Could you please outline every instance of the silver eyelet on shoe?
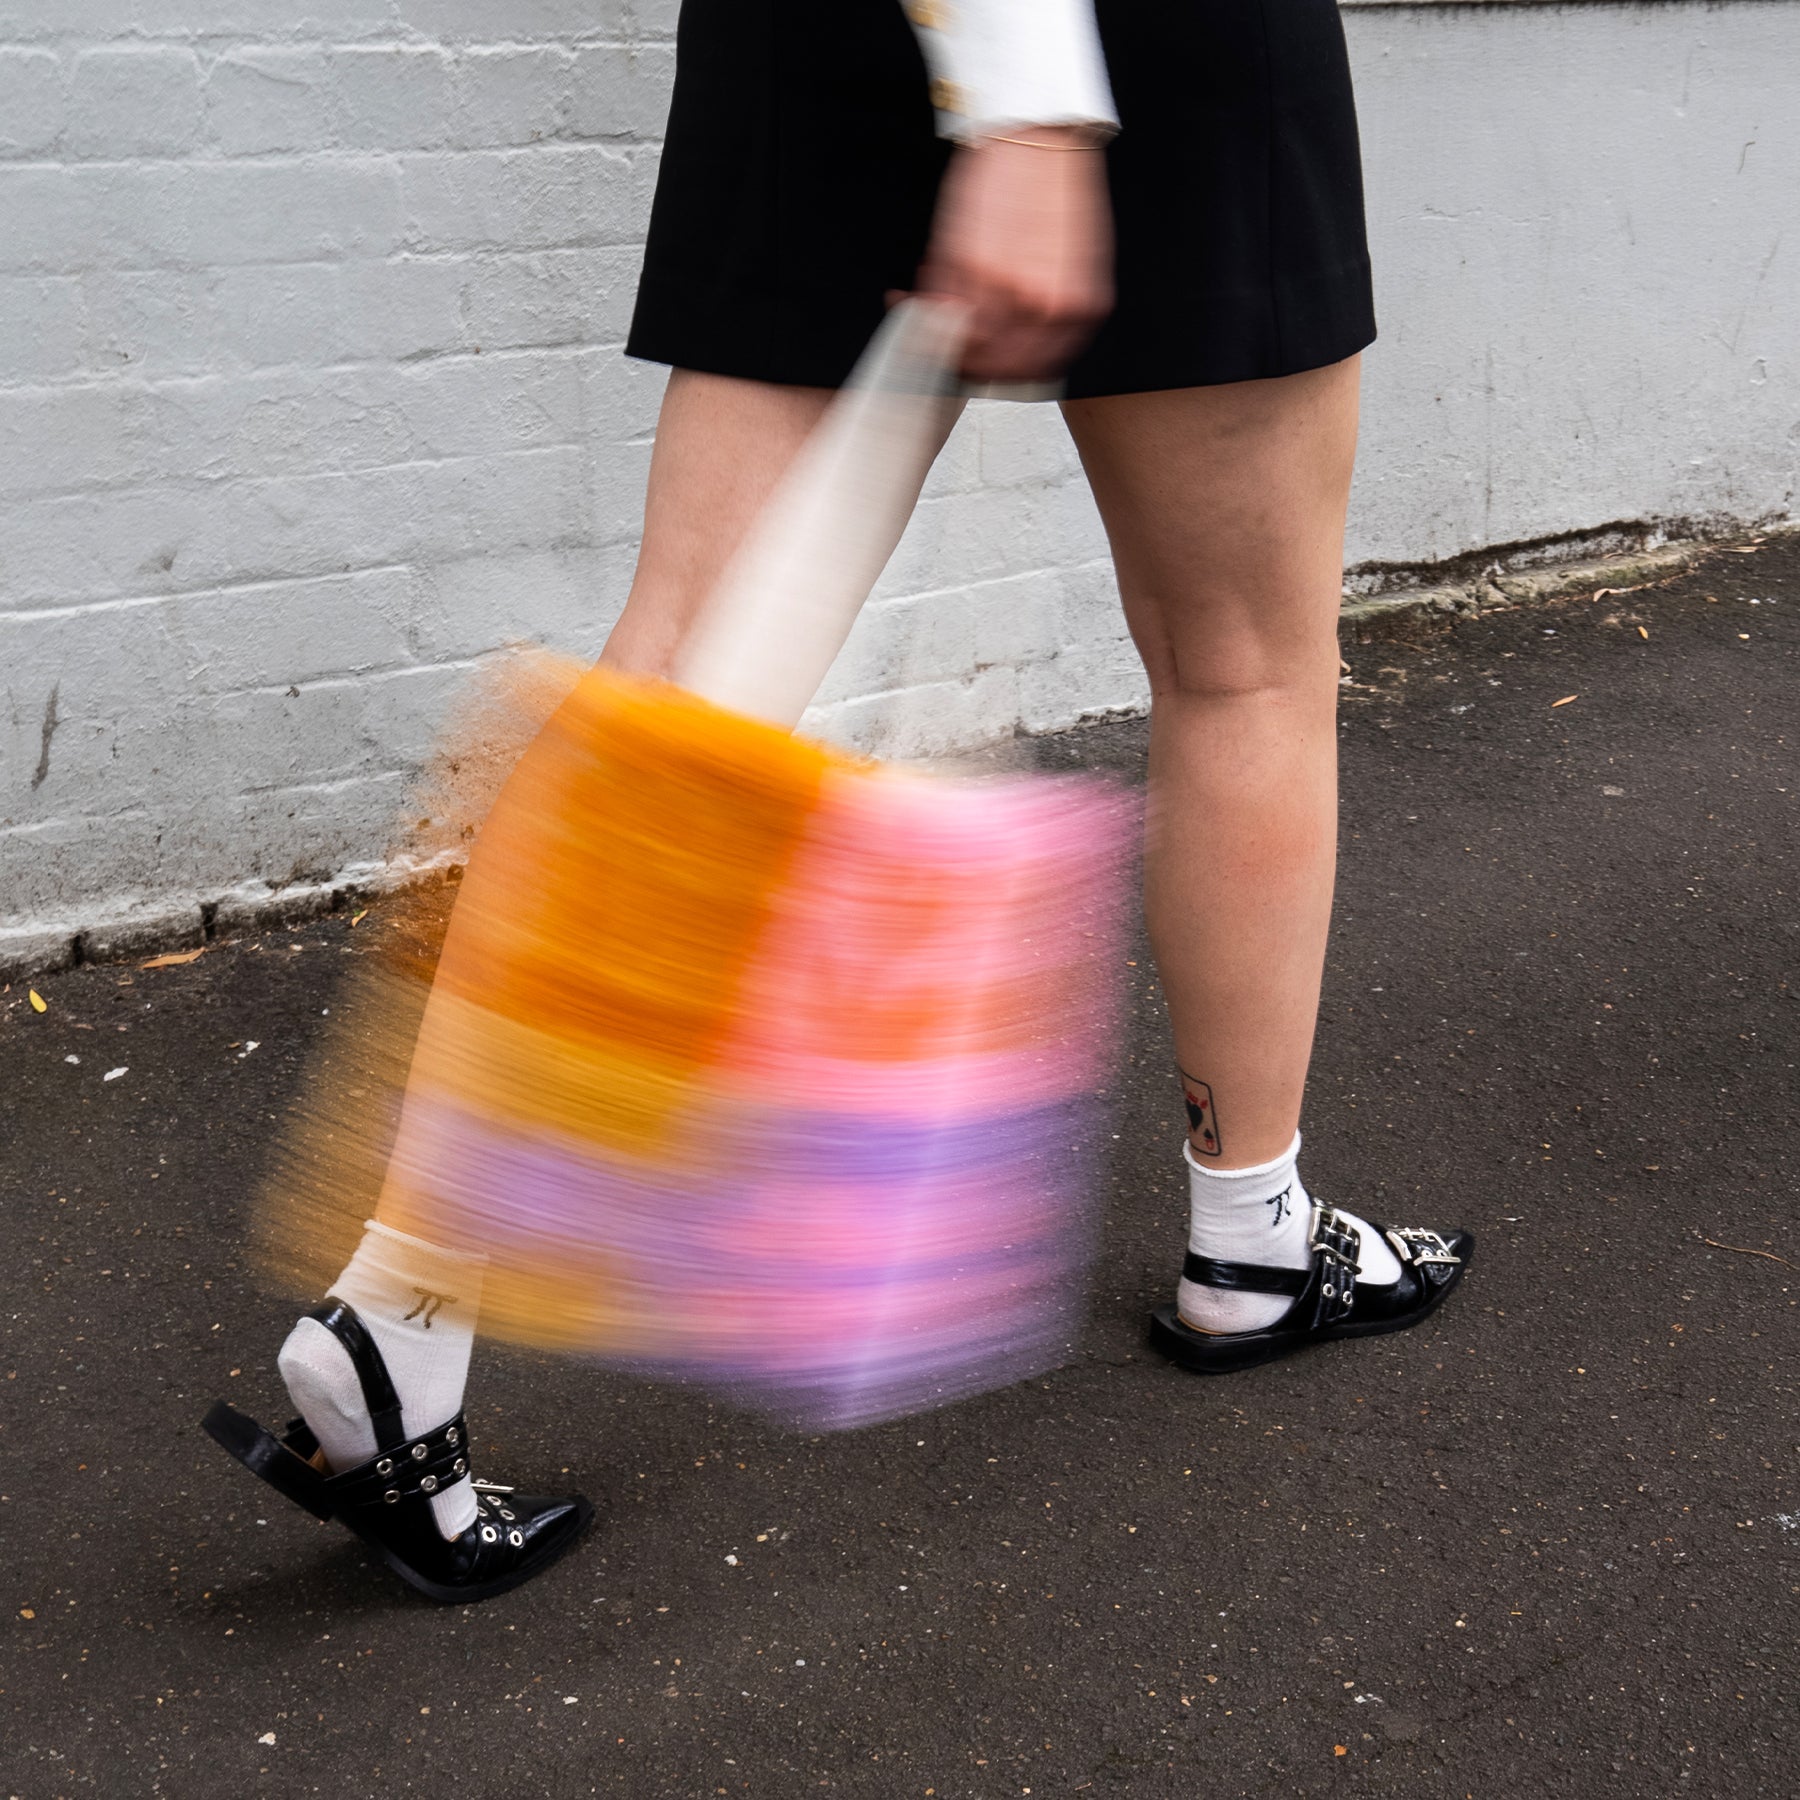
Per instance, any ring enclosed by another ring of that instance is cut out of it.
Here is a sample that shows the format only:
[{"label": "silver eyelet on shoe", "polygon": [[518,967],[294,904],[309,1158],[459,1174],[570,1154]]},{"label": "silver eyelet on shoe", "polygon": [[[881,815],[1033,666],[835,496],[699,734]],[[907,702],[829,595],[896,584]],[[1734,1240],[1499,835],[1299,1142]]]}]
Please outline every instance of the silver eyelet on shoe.
[{"label": "silver eyelet on shoe", "polygon": [[500,1515],[504,1520],[511,1521],[516,1518],[515,1513],[502,1505],[499,1509]]},{"label": "silver eyelet on shoe", "polygon": [[379,1460],[376,1465],[378,1475],[385,1477],[392,1474],[394,1466],[392,1459],[384,1457]]},{"label": "silver eyelet on shoe", "polygon": [[429,1455],[428,1446],[422,1442],[412,1445],[410,1452],[412,1459],[416,1461],[423,1461]]},{"label": "silver eyelet on shoe", "polygon": [[497,1542],[499,1537],[499,1532],[494,1526],[484,1524],[481,1528],[480,1535],[483,1542],[490,1544]]},{"label": "silver eyelet on shoe", "polygon": [[466,1472],[466,1461],[461,1457],[457,1457],[454,1462],[453,1467],[455,1473],[460,1476]]},{"label": "silver eyelet on shoe", "polygon": [[521,1532],[515,1529],[508,1532],[508,1540],[511,1545],[515,1547],[523,1546],[523,1537]]},{"label": "silver eyelet on shoe", "polygon": [[384,1492],[383,1498],[384,1502],[389,1504],[396,1503],[400,1497],[398,1489],[390,1489]]},{"label": "silver eyelet on shoe", "polygon": [[421,1478],[420,1486],[423,1492],[430,1494],[436,1490],[438,1484],[436,1476],[428,1474]]},{"label": "silver eyelet on shoe", "polygon": [[452,1426],[446,1430],[446,1441],[453,1446],[459,1442],[459,1435],[457,1429]]}]

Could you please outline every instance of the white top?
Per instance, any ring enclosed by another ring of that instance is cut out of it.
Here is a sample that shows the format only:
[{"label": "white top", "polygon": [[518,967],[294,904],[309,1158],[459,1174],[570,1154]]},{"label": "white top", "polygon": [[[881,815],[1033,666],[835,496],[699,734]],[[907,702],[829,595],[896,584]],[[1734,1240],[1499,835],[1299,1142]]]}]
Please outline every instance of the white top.
[{"label": "white top", "polygon": [[1028,125],[1087,124],[1116,132],[1118,122],[1090,0],[902,0],[928,63],[940,135],[962,141]]}]

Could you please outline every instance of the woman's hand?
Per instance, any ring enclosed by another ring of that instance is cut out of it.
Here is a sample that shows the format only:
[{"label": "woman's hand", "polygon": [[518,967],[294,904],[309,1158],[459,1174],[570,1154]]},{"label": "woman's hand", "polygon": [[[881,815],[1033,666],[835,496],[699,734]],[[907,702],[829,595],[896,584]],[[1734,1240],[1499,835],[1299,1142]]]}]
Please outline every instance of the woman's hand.
[{"label": "woman's hand", "polygon": [[1088,132],[1072,127],[1023,127],[1005,139],[989,138],[955,152],[942,184],[930,245],[918,280],[921,294],[964,302],[972,316],[963,372],[972,381],[1033,381],[1058,376],[1112,307],[1112,232],[1103,151]]}]

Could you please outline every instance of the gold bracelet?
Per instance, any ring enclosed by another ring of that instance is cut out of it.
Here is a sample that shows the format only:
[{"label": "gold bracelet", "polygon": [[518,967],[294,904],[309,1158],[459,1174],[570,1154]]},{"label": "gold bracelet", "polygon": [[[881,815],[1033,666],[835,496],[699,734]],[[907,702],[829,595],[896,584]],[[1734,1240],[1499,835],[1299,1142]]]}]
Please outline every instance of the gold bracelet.
[{"label": "gold bracelet", "polygon": [[977,142],[1001,142],[1026,147],[1063,151],[1086,151],[1103,149],[1106,140],[1102,139],[1082,143],[1048,142],[1027,139],[997,133],[984,133]]}]

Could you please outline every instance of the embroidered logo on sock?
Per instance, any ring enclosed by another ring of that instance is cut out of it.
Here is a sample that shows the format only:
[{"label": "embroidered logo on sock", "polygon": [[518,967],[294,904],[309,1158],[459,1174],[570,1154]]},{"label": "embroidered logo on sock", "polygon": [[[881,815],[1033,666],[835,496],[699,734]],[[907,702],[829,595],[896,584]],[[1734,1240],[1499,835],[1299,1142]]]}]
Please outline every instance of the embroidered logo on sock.
[{"label": "embroidered logo on sock", "polygon": [[1291,1204],[1292,1183],[1275,1195],[1266,1197],[1264,1203],[1274,1206],[1275,1211],[1271,1226],[1271,1230],[1279,1226],[1292,1209]]},{"label": "embroidered logo on sock", "polygon": [[445,1306],[453,1306],[457,1301],[457,1296],[449,1294],[439,1294],[416,1286],[411,1290],[420,1296],[419,1302],[402,1317],[408,1321],[421,1316],[424,1328],[429,1329],[435,1316]]}]

